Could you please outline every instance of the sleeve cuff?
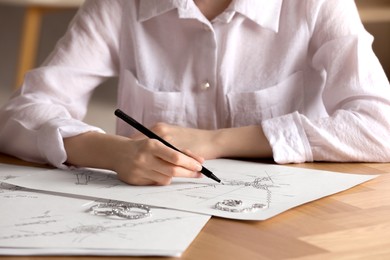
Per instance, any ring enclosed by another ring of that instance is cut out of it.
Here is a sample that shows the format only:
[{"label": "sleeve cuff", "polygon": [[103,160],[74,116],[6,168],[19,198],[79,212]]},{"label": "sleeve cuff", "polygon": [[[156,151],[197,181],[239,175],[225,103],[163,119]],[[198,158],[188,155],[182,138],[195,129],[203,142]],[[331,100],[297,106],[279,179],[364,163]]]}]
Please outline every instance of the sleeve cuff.
[{"label": "sleeve cuff", "polygon": [[277,163],[283,164],[288,163],[296,163],[309,162],[313,161],[313,157],[309,142],[308,140],[301,122],[300,116],[298,112],[294,112],[294,113],[279,117],[266,120],[262,122],[263,131],[272,148],[274,160]]},{"label": "sleeve cuff", "polygon": [[67,158],[66,152],[64,147],[63,138],[75,136],[86,132],[95,131],[105,133],[103,130],[97,127],[91,126],[81,121],[73,119],[62,119],[61,118],[57,119],[51,120],[42,126],[39,130],[37,141],[38,142],[37,146],[42,158],[44,158],[51,164],[59,168],[68,168],[64,163],[66,162]]}]

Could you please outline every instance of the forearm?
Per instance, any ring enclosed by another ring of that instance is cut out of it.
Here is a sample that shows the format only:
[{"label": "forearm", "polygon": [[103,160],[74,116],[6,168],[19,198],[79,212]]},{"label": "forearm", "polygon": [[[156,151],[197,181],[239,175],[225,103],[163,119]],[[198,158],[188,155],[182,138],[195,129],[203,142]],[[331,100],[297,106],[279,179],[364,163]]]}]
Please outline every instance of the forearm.
[{"label": "forearm", "polygon": [[79,135],[64,139],[64,144],[67,155],[67,159],[66,163],[76,166],[98,168],[114,170],[114,166],[113,164],[115,161],[114,157],[117,152],[116,148],[121,146],[117,145],[121,142],[124,142],[126,138],[119,136],[112,135],[95,132],[87,132]]},{"label": "forearm", "polygon": [[264,134],[262,128],[259,126],[245,126],[247,127],[242,127],[222,129],[218,130],[215,132],[212,144],[214,146],[215,156],[217,158],[227,157],[234,158],[272,158],[272,150],[267,139]]}]

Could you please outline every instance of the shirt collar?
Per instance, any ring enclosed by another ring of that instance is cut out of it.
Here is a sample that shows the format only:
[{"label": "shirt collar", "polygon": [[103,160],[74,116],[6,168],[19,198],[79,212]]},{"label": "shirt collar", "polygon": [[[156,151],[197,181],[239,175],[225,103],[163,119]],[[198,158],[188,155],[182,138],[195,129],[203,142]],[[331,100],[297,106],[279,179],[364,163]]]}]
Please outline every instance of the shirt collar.
[{"label": "shirt collar", "polygon": [[232,5],[228,8],[243,15],[257,24],[265,28],[270,29],[278,33],[280,16],[282,5],[283,0],[233,0]]},{"label": "shirt collar", "polygon": [[[239,13],[263,27],[278,32],[281,9],[283,0],[233,0],[232,4],[229,6],[227,11],[234,13],[235,12]],[[174,9],[178,9],[180,14],[191,12],[190,7],[193,6],[193,0],[145,0],[140,2],[138,20],[142,22]],[[184,15],[180,17],[185,17]]]},{"label": "shirt collar", "polygon": [[138,20],[142,22],[150,19],[157,16],[176,8],[180,10],[181,9],[187,10],[189,5],[189,1],[193,1],[191,0],[145,0],[143,1],[139,1],[139,7]]}]

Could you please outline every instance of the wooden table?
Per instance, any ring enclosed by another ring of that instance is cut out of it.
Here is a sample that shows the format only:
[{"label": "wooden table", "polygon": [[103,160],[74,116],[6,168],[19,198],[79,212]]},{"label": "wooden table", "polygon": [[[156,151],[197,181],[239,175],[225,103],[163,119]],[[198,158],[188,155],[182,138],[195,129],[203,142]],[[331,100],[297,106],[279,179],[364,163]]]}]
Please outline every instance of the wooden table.
[{"label": "wooden table", "polygon": [[[311,163],[305,164],[290,165],[296,167],[364,174],[380,174],[378,178],[348,190],[295,208],[263,222],[250,222],[230,220],[213,217],[186,251],[181,258],[187,260],[211,260],[284,259],[314,260],[319,259],[390,259],[390,164],[356,163]],[[172,258],[112,257],[52,257],[1,257],[1,259],[23,260],[28,259],[62,260],[71,259],[145,259],[149,260],[160,259],[168,260]],[[17,159],[0,154],[0,163],[4,163],[33,166],[37,165],[21,161]]]}]

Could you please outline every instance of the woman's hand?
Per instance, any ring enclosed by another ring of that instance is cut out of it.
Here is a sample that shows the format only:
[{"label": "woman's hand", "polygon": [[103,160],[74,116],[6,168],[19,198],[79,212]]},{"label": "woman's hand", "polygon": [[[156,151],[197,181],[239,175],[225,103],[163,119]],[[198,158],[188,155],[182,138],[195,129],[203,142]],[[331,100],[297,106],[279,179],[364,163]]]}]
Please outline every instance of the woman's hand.
[{"label": "woman's hand", "polygon": [[190,156],[184,154],[176,151],[166,146],[157,140],[149,139],[144,139],[134,140],[119,136],[103,134],[95,132],[89,132],[80,135],[64,139],[64,143],[67,154],[67,163],[78,166],[85,167],[91,167],[109,169],[117,172],[119,179],[129,184],[136,185],[167,185],[171,183],[173,177],[181,177],[198,178],[202,176],[200,172],[203,159],[189,153]]},{"label": "woman's hand", "polygon": [[123,150],[118,154],[119,157],[114,166],[114,170],[118,173],[119,178],[126,183],[140,185],[167,185],[171,183],[173,177],[181,177],[198,178],[202,176],[200,172],[202,159],[197,160],[174,150],[168,147],[159,141],[154,139],[150,139],[133,140],[126,140],[122,147]]}]

